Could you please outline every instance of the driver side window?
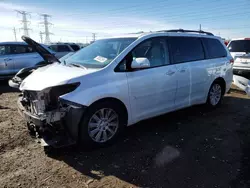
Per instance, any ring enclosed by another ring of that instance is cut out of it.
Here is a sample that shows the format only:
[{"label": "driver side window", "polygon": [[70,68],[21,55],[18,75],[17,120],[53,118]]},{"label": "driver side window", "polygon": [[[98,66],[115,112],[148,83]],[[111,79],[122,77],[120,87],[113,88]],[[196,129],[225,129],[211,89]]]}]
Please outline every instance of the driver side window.
[{"label": "driver side window", "polygon": [[119,72],[121,72],[128,71],[130,66],[128,65],[136,58],[146,58],[148,59],[150,63],[150,67],[156,67],[170,64],[169,56],[165,38],[160,38],[156,37],[158,38],[152,38],[142,42],[133,49],[120,64],[117,68],[116,70]]},{"label": "driver side window", "polygon": [[136,58],[146,58],[148,59],[150,63],[150,67],[154,67],[161,66],[169,64],[169,57],[167,53],[168,52],[167,47],[163,38],[154,38],[147,40],[138,45],[132,52],[133,59]]}]

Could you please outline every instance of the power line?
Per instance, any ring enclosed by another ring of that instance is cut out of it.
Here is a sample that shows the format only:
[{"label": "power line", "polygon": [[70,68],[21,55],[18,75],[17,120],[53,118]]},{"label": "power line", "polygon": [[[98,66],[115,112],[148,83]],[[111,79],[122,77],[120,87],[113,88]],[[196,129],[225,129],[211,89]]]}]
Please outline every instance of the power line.
[{"label": "power line", "polygon": [[49,16],[50,18],[51,16],[47,14],[41,14],[41,16],[42,16],[44,20],[41,24],[45,25],[44,26],[44,30],[45,29],[43,33],[41,34],[45,34],[45,39],[44,43],[47,44],[51,43],[50,42],[50,35],[54,33],[50,33],[49,30],[49,26],[53,24],[48,21]]},{"label": "power line", "polygon": [[[149,3],[149,7],[143,7],[144,4],[134,5],[132,5],[128,7],[121,7],[116,9],[106,10],[106,12],[112,12],[112,15],[119,14],[123,12],[120,10],[126,10],[125,12],[126,14],[135,13],[143,13],[147,12],[147,14],[151,12],[157,13],[157,15],[162,15],[162,12],[159,10],[165,10],[183,8],[183,7],[188,8],[190,7],[189,11],[182,12],[176,11],[175,10],[176,16],[178,16],[189,13],[194,14],[195,5],[198,5],[197,2],[199,3],[202,1],[198,0],[187,0],[180,4],[177,0],[176,4],[165,4],[166,2],[168,3],[168,1],[164,0],[166,1],[153,2],[158,4],[157,5],[159,6],[154,7],[150,4]],[[215,7],[207,9],[206,12],[213,10],[218,10],[222,11],[226,9],[224,8],[227,7],[228,3],[226,2],[215,0],[210,0],[209,3],[214,3]],[[240,8],[248,8],[249,2],[242,1],[241,3],[237,2],[237,6],[235,6],[231,9],[227,9],[226,11],[229,12],[232,10],[236,10],[237,7]],[[88,12],[88,16],[99,16],[106,15],[106,13],[94,12]],[[78,15],[76,16],[78,16],[84,13],[80,9],[80,12],[73,11],[76,13],[65,14],[68,16]],[[166,11],[165,14],[169,15],[169,11]],[[165,3],[164,4],[160,4],[163,3]],[[200,11],[200,6],[199,9]]]},{"label": "power line", "polygon": [[22,29],[24,31],[24,35],[29,37],[29,30],[30,30],[32,29],[28,28],[28,24],[30,23],[27,19],[27,15],[31,16],[29,15],[31,14],[25,11],[16,10],[16,12],[22,15],[22,20],[21,21],[23,25],[23,27],[19,29]]}]

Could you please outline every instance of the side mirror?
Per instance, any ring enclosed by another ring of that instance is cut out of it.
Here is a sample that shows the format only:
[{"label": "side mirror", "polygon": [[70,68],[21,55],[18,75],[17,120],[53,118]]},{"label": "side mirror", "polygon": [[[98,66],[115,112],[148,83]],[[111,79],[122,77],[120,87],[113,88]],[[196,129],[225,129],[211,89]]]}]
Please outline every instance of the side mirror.
[{"label": "side mirror", "polygon": [[136,58],[132,61],[131,68],[135,69],[146,68],[150,67],[150,63],[148,59],[146,58]]}]

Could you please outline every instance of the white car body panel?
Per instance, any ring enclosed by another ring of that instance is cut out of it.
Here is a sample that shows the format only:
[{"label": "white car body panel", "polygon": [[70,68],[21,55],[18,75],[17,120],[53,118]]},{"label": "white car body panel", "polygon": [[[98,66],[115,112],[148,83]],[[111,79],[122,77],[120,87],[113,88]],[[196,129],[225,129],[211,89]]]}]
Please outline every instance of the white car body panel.
[{"label": "white car body panel", "polygon": [[235,85],[247,93],[248,96],[250,96],[250,80],[243,77],[242,76],[234,75],[233,78],[233,84]]},{"label": "white car body panel", "polygon": [[[80,86],[72,92],[59,97],[66,100],[81,104],[85,106],[89,106],[100,99],[107,98],[115,98],[121,101],[127,109],[128,115],[128,126],[142,120],[192,105],[205,103],[207,98],[208,90],[215,79],[220,77],[224,79],[226,83],[226,91],[228,91],[231,85],[233,75],[232,72],[232,65],[230,62],[231,57],[228,51],[228,57],[198,61],[152,68],[133,72],[114,72],[115,68],[133,48],[146,39],[154,37],[167,36],[183,36],[183,33],[166,33],[150,33],[142,35],[125,49],[108,65],[101,69],[89,69],[85,70],[81,68],[62,65],[56,63],[36,70],[24,80],[20,88],[22,90],[31,90],[40,91],[46,88],[64,84],[80,82]],[[213,36],[191,34],[185,34],[184,36],[196,37],[217,38]],[[172,70],[174,74],[168,75]]]},{"label": "white car body panel", "polygon": [[175,74],[169,75],[166,73],[171,72],[176,72],[176,65],[170,65],[168,66],[164,66],[156,68],[147,69],[136,72],[128,72],[127,74],[129,93],[131,109],[133,116],[133,118],[136,122],[143,119],[153,117],[153,116],[171,111],[174,109],[174,104],[175,96],[177,88],[177,78]]}]

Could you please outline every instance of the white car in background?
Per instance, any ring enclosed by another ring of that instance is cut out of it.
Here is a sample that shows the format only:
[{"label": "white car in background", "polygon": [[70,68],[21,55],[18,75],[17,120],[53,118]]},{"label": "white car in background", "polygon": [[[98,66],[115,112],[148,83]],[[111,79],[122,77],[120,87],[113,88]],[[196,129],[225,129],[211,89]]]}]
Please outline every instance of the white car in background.
[{"label": "white car in background", "polygon": [[250,38],[243,38],[239,39],[235,39],[231,40],[229,44],[228,43],[228,48],[234,60],[233,72],[236,74],[241,74],[250,73]]},{"label": "white car in background", "polygon": [[[19,110],[27,122],[29,129],[33,135],[39,135],[45,145],[60,147],[78,142],[86,146],[94,145],[101,146],[114,141],[125,127],[136,123],[142,120],[194,105],[206,103],[210,107],[216,107],[220,104],[225,93],[230,89],[233,77],[232,68],[232,57],[220,38],[208,32],[184,30],[170,30],[166,31],[153,32],[98,40],[77,52],[62,62],[56,61],[52,64],[35,70],[21,82],[20,89],[23,94],[18,100],[18,106]],[[39,45],[30,39],[23,37],[25,41],[31,45]]]}]

